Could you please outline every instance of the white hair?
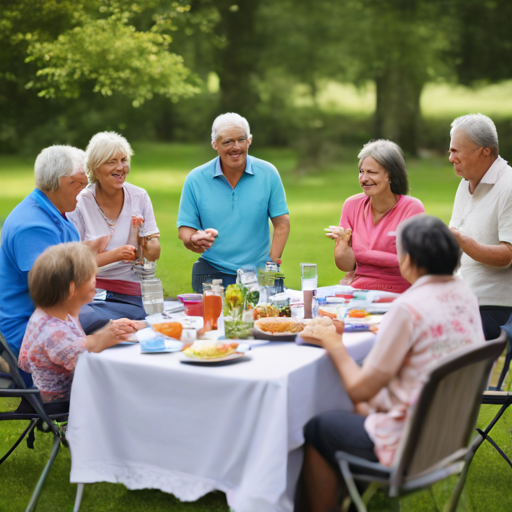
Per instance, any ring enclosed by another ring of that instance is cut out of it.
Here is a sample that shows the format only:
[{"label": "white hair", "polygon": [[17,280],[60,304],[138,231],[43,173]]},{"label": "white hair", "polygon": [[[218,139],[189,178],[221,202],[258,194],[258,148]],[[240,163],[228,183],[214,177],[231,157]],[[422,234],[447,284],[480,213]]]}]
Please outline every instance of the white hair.
[{"label": "white hair", "polygon": [[100,132],[92,137],[86,149],[86,170],[90,182],[93,183],[97,182],[94,172],[103,164],[120,152],[127,158],[129,164],[133,151],[126,138],[114,132]]},{"label": "white hair", "polygon": [[459,117],[452,122],[450,134],[452,137],[455,130],[462,130],[478,147],[489,148],[493,153],[497,155],[499,151],[499,147],[498,136],[495,124],[490,118],[482,114],[478,113],[479,114],[471,114]]},{"label": "white hair", "polygon": [[71,146],[59,145],[55,145],[44,149],[36,158],[34,170],[36,187],[44,192],[57,191],[59,187],[59,181],[61,177],[67,177],[83,170],[85,162],[85,155],[84,151]]},{"label": "white hair", "polygon": [[248,121],[243,117],[236,113],[231,113],[220,114],[214,121],[212,127],[212,142],[216,141],[224,130],[234,128],[239,128],[244,131],[247,138],[252,138]]}]

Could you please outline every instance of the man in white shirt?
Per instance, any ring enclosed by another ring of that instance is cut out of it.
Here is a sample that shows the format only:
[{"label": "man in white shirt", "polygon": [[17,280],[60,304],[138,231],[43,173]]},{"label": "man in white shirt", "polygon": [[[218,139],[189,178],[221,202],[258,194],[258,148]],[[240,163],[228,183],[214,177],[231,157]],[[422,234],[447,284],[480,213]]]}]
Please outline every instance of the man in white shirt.
[{"label": "man in white shirt", "polygon": [[457,175],[463,178],[456,193],[450,226],[463,252],[460,271],[463,278],[478,298],[486,340],[499,337],[501,325],[505,324],[512,313],[512,270],[510,266],[512,262],[512,168],[499,155],[498,137],[495,125],[491,119],[481,114],[471,114],[457,118],[452,124],[450,148],[450,160]]}]

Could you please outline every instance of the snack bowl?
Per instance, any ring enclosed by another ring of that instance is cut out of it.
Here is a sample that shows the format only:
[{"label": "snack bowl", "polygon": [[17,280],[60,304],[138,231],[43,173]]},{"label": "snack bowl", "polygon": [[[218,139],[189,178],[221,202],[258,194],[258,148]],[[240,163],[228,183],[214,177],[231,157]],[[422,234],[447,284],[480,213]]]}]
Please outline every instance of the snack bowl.
[{"label": "snack bowl", "polygon": [[189,316],[203,316],[203,298],[202,294],[190,293],[186,293],[177,295],[177,297],[183,304],[185,308],[185,313]]}]

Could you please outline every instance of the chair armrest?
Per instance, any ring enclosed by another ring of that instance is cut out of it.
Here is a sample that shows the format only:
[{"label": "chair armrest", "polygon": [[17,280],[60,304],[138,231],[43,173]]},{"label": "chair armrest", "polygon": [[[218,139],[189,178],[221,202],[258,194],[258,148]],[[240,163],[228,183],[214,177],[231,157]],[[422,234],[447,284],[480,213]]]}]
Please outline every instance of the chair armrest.
[{"label": "chair armrest", "polygon": [[481,403],[487,405],[502,405],[507,403],[512,404],[512,393],[507,391],[484,391]]},{"label": "chair armrest", "polygon": [[40,392],[40,390],[36,388],[28,388],[26,389],[0,389],[0,397],[22,397],[28,395],[38,395]]},{"label": "chair armrest", "polygon": [[366,459],[361,458],[345,452],[339,451],[335,453],[335,456],[338,461],[344,460],[351,464],[368,469],[388,474],[392,474],[393,470],[392,468],[385,466],[377,462],[369,461]]}]

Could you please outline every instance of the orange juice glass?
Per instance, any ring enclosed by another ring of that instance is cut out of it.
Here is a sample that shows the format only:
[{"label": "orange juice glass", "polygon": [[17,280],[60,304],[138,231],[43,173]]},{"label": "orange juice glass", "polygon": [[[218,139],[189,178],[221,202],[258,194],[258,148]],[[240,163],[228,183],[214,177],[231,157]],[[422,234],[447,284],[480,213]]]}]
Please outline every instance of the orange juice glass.
[{"label": "orange juice glass", "polygon": [[206,326],[208,321],[210,323],[211,329],[214,330],[218,329],[218,319],[222,311],[222,295],[214,289],[205,289],[204,292],[203,307],[203,311],[204,325]]}]

